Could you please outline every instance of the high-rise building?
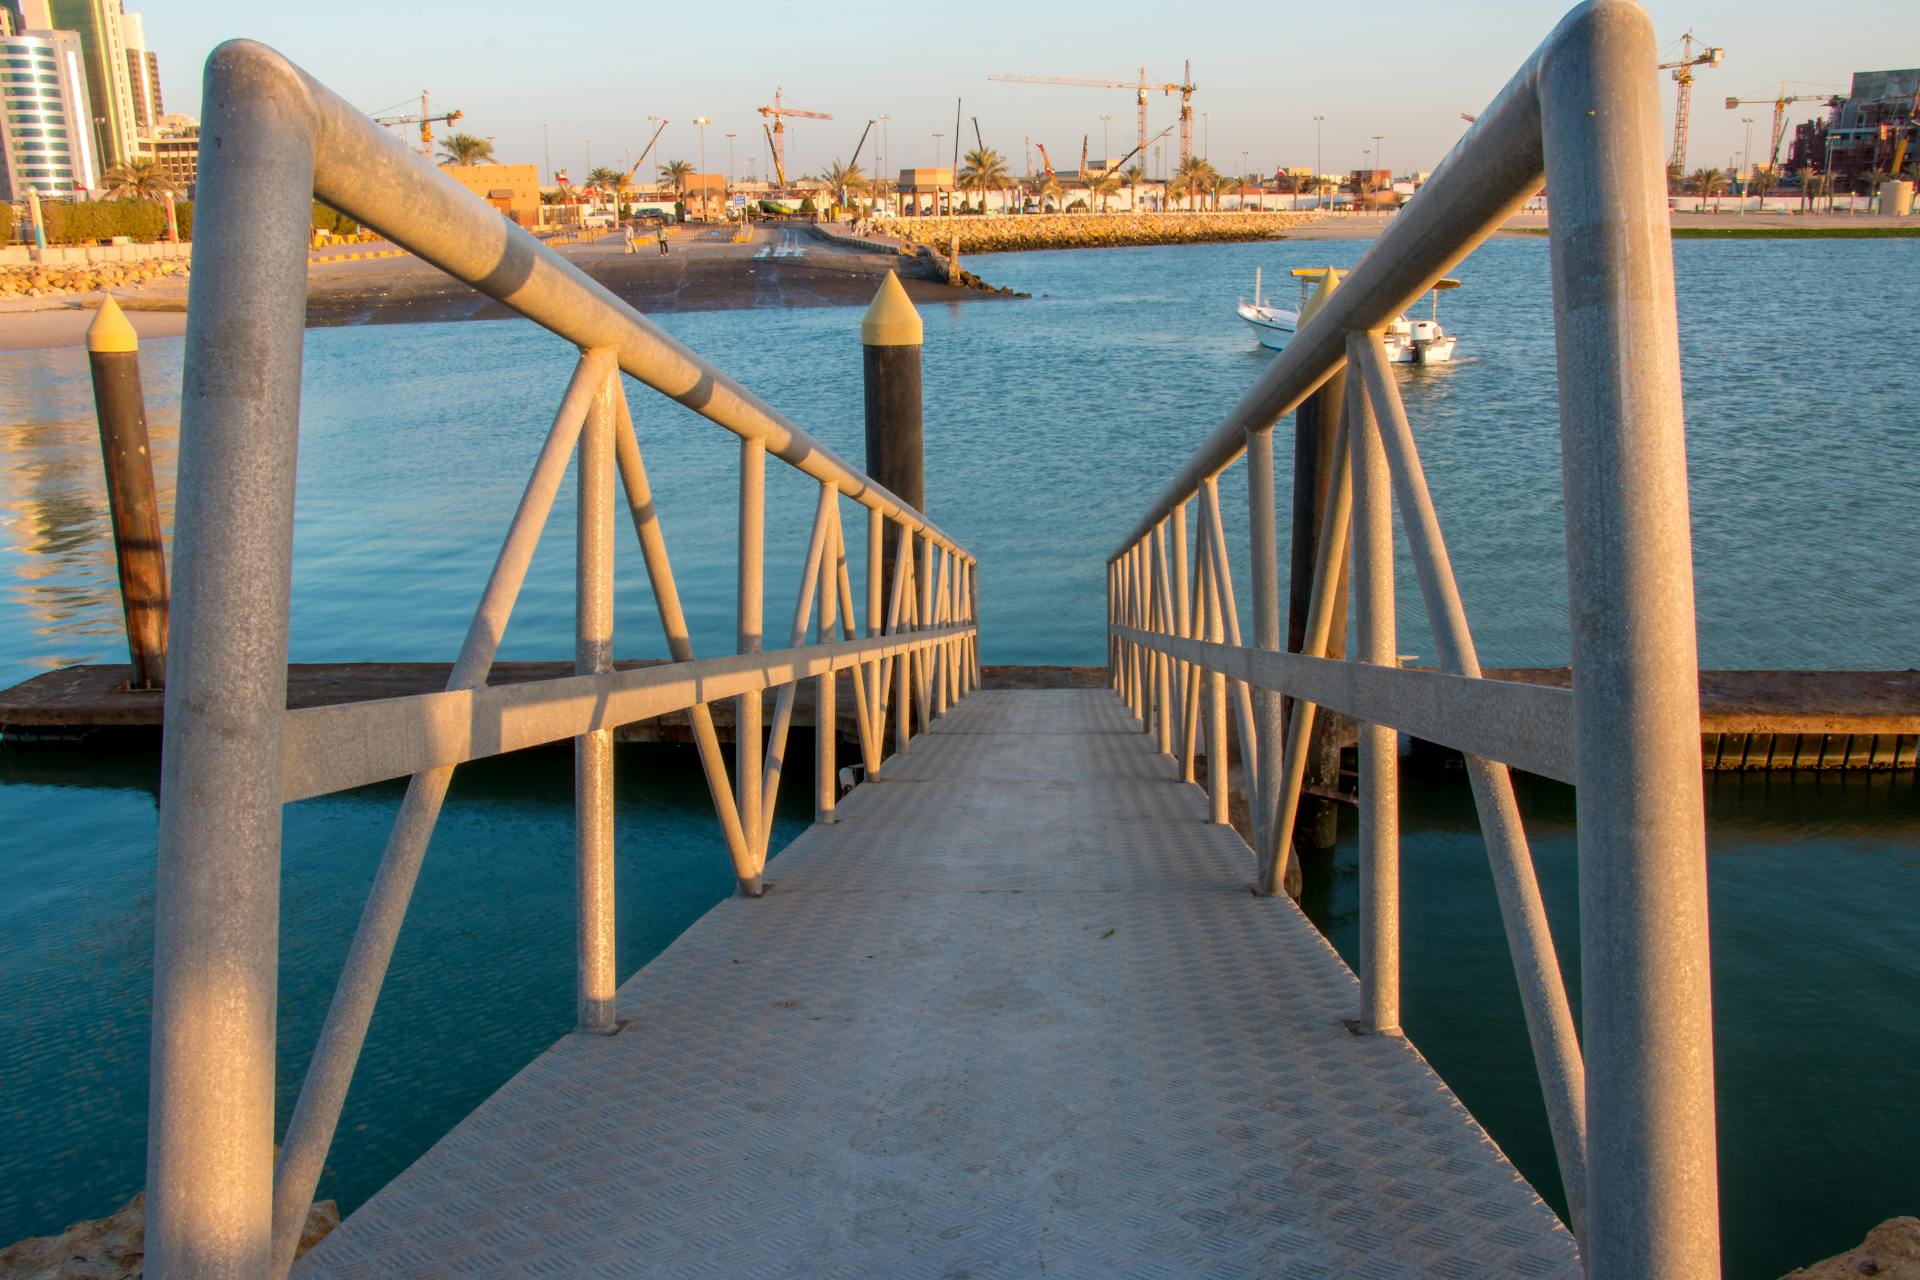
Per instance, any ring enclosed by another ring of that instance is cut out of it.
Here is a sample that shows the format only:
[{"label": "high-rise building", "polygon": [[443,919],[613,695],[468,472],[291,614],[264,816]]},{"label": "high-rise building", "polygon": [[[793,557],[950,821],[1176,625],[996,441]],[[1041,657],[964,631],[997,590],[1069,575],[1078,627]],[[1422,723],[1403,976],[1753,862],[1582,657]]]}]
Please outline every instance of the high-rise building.
[{"label": "high-rise building", "polygon": [[45,194],[66,194],[99,186],[104,172],[90,121],[92,117],[80,38],[71,31],[31,30],[0,38],[0,181],[5,182],[0,199],[21,199],[31,187]]},{"label": "high-rise building", "polygon": [[191,198],[197,179],[197,164],[199,141],[199,122],[190,116],[176,114],[162,117],[151,141],[153,155],[174,193]]},{"label": "high-rise building", "polygon": [[157,129],[164,113],[158,72],[157,55],[146,47],[141,14],[129,12],[122,16],[122,35],[133,103],[135,130],[144,150]]},{"label": "high-rise building", "polygon": [[88,98],[93,110],[92,137],[105,170],[142,154],[123,30],[123,8],[121,0],[43,0],[50,11],[52,28],[75,32],[80,38]]}]

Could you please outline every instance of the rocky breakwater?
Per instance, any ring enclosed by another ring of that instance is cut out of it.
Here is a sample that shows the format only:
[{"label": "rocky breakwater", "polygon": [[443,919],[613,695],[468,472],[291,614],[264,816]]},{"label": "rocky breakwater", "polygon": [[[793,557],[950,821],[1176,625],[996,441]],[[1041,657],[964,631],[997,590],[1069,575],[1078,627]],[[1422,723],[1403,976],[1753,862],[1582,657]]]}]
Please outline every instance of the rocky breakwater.
[{"label": "rocky breakwater", "polygon": [[0,298],[59,296],[133,287],[165,278],[187,274],[189,266],[187,259],[160,259],[154,260],[61,265],[0,266]]},{"label": "rocky breakwater", "polygon": [[883,231],[945,254],[951,251],[957,234],[959,254],[1078,248],[1091,248],[1259,240],[1283,237],[1288,230],[1313,220],[1313,214],[1272,211],[1231,211],[1214,213],[1108,213],[921,217],[890,219],[878,225]]}]

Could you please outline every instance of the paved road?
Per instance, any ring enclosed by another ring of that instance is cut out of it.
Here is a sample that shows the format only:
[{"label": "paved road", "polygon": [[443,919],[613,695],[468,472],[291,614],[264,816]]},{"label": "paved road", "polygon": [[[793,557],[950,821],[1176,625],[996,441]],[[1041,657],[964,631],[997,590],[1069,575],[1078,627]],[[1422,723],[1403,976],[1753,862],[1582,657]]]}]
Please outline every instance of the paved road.
[{"label": "paved road", "polygon": [[1291,901],[1251,896],[1252,854],[1230,830],[1207,823],[1204,803],[1105,688],[976,692],[844,801],[837,825],[811,828],[771,864],[767,898],[723,902],[619,990],[619,1034],[563,1038],[353,1216],[304,1261],[300,1277],[452,1276],[1165,1277],[1578,1277],[1574,1241],[1404,1039],[1350,1035],[1358,984]]}]

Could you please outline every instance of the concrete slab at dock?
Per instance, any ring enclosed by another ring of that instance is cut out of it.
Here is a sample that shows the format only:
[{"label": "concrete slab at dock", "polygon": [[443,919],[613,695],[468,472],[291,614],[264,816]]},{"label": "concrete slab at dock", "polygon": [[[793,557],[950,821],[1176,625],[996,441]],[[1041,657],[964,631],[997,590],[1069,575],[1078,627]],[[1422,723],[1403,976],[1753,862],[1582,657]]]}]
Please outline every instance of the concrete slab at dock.
[{"label": "concrete slab at dock", "polygon": [[1331,947],[1287,899],[1251,896],[1252,858],[1106,690],[988,690],[971,696],[843,802],[837,824],[812,827],[770,865],[767,897],[723,902],[619,990],[617,1035],[565,1037],[352,1216],[299,1266],[301,1277],[530,1275],[1085,1276],[1578,1276],[1575,1242],[1405,1039],[1352,1035],[1358,984]]}]

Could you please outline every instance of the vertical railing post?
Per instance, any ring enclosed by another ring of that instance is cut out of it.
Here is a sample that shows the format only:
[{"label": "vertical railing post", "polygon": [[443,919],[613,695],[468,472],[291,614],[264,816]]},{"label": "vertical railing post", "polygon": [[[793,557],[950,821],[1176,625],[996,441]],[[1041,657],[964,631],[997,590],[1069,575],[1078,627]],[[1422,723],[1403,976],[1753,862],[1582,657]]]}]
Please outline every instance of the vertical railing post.
[{"label": "vertical railing post", "polygon": [[[1256,649],[1271,652],[1280,650],[1282,639],[1279,598],[1277,521],[1272,427],[1249,433],[1247,443],[1249,502],[1249,560],[1252,583],[1253,638]],[[1258,758],[1252,771],[1258,780],[1257,795],[1249,797],[1255,848],[1264,856],[1271,839],[1271,826],[1278,799],[1283,751],[1282,698],[1277,691],[1258,687],[1253,692]]]},{"label": "vertical railing post", "polygon": [[[1188,503],[1182,502],[1174,507],[1172,537],[1173,581],[1176,633],[1183,638],[1192,638],[1196,631],[1189,568],[1191,563],[1188,545]],[[1183,661],[1175,668],[1181,691],[1180,776],[1183,782],[1194,783],[1197,777],[1195,748],[1199,705],[1194,667]]]},{"label": "vertical railing post", "polygon": [[[1163,634],[1171,632],[1172,607],[1167,579],[1165,556],[1166,524],[1164,519],[1153,528],[1149,549],[1153,604],[1147,630]],[[1171,660],[1164,652],[1157,650],[1152,655],[1154,685],[1156,692],[1154,719],[1156,750],[1162,754],[1172,755],[1172,733]]]},{"label": "vertical railing post", "polygon": [[158,827],[144,1269],[153,1278],[265,1276],[270,1263],[283,738],[289,587],[314,140],[306,94],[257,46],[225,45],[213,53],[205,73],[206,137],[213,141],[199,179],[201,213],[182,379],[172,612]]},{"label": "vertical railing post", "polygon": [[[757,439],[742,439],[740,461],[738,531],[737,648],[741,654],[759,653],[763,649],[765,473],[765,444]],[[764,849],[767,817],[762,811],[764,693],[758,689],[736,698],[735,780],[740,821],[751,847]],[[757,897],[763,888],[763,869],[757,865],[754,879],[740,883],[742,894]]]},{"label": "vertical railing post", "polygon": [[[582,1033],[609,1034],[615,1030],[614,873],[614,784],[613,729],[594,729],[575,738],[577,987],[576,1029]],[[603,379],[594,396],[580,438],[577,467],[576,674],[597,675],[612,672],[614,536],[614,396],[618,390],[616,372]]]},{"label": "vertical railing post", "polygon": [[1638,7],[1598,6],[1567,28],[1540,68],[1540,99],[1546,182],[1554,203],[1551,238],[1572,648],[1589,1181],[1584,1251],[1593,1278],[1720,1274],[1709,944],[1694,603],[1680,359],[1652,25]]},{"label": "vertical railing post", "polygon": [[[837,673],[829,672],[816,677],[815,823],[834,823],[837,780]],[[844,555],[838,510],[838,496],[832,498],[834,509],[818,576],[818,612],[816,638],[819,644],[830,644],[838,640],[836,561]]]},{"label": "vertical railing post", "polygon": [[[1205,672],[1207,733],[1207,775],[1211,822],[1220,825],[1229,824],[1231,773],[1228,763],[1227,682],[1224,672],[1209,670]],[[1210,643],[1221,644],[1225,641],[1223,593],[1225,586],[1218,579],[1215,559],[1209,551],[1214,525],[1203,517],[1200,532],[1201,573],[1205,636]]]},{"label": "vertical railing post", "polygon": [[[865,635],[871,638],[881,635],[884,619],[883,608],[885,521],[879,508],[868,508]],[[872,728],[866,739],[867,753],[864,762],[869,778],[877,778],[883,766],[885,751],[885,718],[882,677],[884,660],[877,659],[862,668],[862,675],[868,682],[868,705]]]},{"label": "vertical railing post", "polygon": [[[1388,726],[1364,722],[1358,727],[1359,891],[1361,1008],[1360,1031],[1369,1034],[1391,1034],[1399,1031],[1399,877],[1397,732]],[[1383,446],[1371,404],[1358,383],[1348,386],[1352,417],[1348,439],[1352,480],[1351,535],[1351,594],[1355,613],[1357,661],[1380,666],[1397,666],[1391,488]],[[1350,347],[1367,342],[1365,334],[1350,338]],[[1350,366],[1363,357],[1351,354]]]}]

